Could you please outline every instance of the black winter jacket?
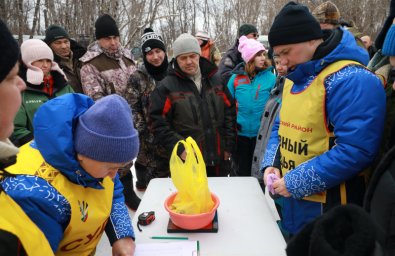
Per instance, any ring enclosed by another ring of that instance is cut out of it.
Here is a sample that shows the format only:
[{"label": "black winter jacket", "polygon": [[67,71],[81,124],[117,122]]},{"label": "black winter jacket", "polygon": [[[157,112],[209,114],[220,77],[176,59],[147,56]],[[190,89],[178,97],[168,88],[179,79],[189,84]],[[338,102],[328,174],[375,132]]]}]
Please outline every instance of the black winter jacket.
[{"label": "black winter jacket", "polygon": [[235,127],[236,118],[235,105],[226,86],[222,85],[216,66],[205,59],[201,57],[199,63],[202,76],[202,89],[200,95],[194,82],[183,73],[178,66],[175,60],[171,62],[169,72],[166,78],[161,81],[156,89],[152,92],[150,107],[150,115],[154,135],[156,142],[164,146],[169,156],[177,142],[190,136],[196,141],[202,152],[206,165],[213,166],[218,165],[223,157],[223,151],[232,152],[235,141],[236,132]]}]

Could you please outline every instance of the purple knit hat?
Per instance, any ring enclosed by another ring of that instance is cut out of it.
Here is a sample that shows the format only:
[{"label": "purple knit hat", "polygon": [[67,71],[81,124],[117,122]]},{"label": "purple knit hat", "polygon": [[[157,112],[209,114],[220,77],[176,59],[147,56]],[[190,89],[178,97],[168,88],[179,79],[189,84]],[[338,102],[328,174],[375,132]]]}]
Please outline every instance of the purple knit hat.
[{"label": "purple knit hat", "polygon": [[247,63],[252,59],[253,59],[256,54],[262,50],[266,52],[266,50],[264,46],[258,41],[254,39],[249,39],[245,36],[242,36],[241,38],[240,36],[238,50],[241,54],[244,61]]},{"label": "purple knit hat", "polygon": [[125,99],[115,94],[100,99],[83,114],[79,117],[79,121],[76,126],[74,143],[76,152],[94,160],[102,162],[121,163],[125,163],[131,161],[136,157],[139,150],[139,142],[138,133],[134,127],[132,114],[130,108]]}]

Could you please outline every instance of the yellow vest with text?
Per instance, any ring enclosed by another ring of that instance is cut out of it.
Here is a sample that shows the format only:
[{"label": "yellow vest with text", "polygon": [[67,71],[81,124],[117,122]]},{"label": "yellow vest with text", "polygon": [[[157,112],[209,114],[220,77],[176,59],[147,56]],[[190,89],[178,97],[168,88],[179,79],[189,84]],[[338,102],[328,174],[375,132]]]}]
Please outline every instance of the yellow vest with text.
[{"label": "yellow vest with text", "polygon": [[31,256],[54,255],[54,254],[45,236],[41,230],[33,223],[23,210],[13,199],[3,192],[0,195],[0,203],[1,207],[0,216],[0,229],[8,232],[14,234],[18,238],[27,254],[27,255]]},{"label": "yellow vest with text", "polygon": [[[291,93],[292,84],[284,84],[282,105],[280,112],[280,124],[278,133],[280,141],[281,163],[281,169],[283,177],[288,172],[303,163],[313,158],[322,154],[330,149],[330,140],[335,135],[329,130],[326,115],[326,92],[324,82],[327,77],[336,72],[349,65],[362,65],[353,61],[346,60],[333,63],[323,69],[313,81],[303,91],[296,93]],[[303,199],[315,202],[326,203],[326,191],[323,192],[305,197]],[[344,183],[340,186],[341,192],[341,197],[345,197],[345,187]]]},{"label": "yellow vest with text", "polygon": [[69,255],[76,255],[80,256],[89,255],[94,251],[102,235],[111,212],[112,203],[114,188],[114,184],[111,178],[108,177],[104,178],[101,184],[105,189],[96,189],[82,186],[71,182],[60,172],[47,163],[45,161],[38,150],[33,148],[28,143],[20,148],[20,152],[17,156],[17,163],[7,168],[8,172],[19,175],[24,174],[37,176],[46,180],[61,194],[62,194],[69,203],[71,208],[70,222],[65,230],[61,241],[55,254],[64,256]]}]

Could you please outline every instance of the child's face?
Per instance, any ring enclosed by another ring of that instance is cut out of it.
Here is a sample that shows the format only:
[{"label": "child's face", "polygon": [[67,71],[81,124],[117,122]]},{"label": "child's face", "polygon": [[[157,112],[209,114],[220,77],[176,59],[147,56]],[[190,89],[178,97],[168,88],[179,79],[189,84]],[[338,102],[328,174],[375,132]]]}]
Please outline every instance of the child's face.
[{"label": "child's face", "polygon": [[97,161],[87,157],[80,154],[78,154],[77,157],[80,163],[80,164],[84,169],[86,171],[93,177],[96,178],[104,178],[108,176],[112,179],[116,176],[118,170],[122,167],[126,165],[128,163],[115,163],[103,162]]}]

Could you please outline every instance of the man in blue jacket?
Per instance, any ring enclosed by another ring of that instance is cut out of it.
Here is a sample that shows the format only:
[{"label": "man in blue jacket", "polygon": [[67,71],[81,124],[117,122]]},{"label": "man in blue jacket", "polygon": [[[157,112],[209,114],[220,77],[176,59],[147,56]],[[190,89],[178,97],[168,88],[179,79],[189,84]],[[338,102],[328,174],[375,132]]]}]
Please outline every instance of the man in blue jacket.
[{"label": "man in blue jacket", "polygon": [[330,30],[321,30],[319,24],[305,6],[290,2],[277,15],[269,33],[269,43],[279,57],[282,65],[286,65],[289,72],[287,77],[294,83],[284,86],[282,105],[270,138],[262,165],[265,182],[270,174],[278,176],[278,180],[273,183],[274,192],[284,197],[282,227],[292,235],[298,232],[303,226],[334,206],[340,204],[353,203],[361,205],[365,189],[365,171],[375,158],[381,138],[385,114],[385,93],[380,81],[376,76],[364,67],[370,58],[365,50],[357,46],[352,34],[341,28]]},{"label": "man in blue jacket", "polygon": [[17,176],[5,178],[2,182],[2,186],[7,193],[23,210],[40,229],[48,240],[53,252],[57,255],[92,255],[105,230],[113,249],[113,255],[133,255],[135,247],[134,241],[134,234],[122,192],[123,188],[117,173],[119,168],[125,165],[136,157],[139,146],[138,135],[133,125],[131,110],[126,101],[118,95],[110,95],[99,100],[95,103],[87,96],[80,94],[68,94],[47,102],[37,110],[34,120],[34,136],[35,140],[22,146],[18,155],[16,163],[5,170]]}]

